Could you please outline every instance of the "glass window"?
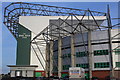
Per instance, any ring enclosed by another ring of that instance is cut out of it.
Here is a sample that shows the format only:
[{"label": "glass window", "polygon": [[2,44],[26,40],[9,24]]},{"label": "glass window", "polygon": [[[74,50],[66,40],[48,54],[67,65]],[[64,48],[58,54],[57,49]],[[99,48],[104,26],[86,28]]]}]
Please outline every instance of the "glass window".
[{"label": "glass window", "polygon": [[63,65],[63,70],[69,70],[70,65]]},{"label": "glass window", "polygon": [[62,56],[63,60],[64,58],[64,53]]},{"label": "glass window", "polygon": [[88,63],[86,64],[76,64],[76,67],[88,68]]},{"label": "glass window", "polygon": [[76,57],[79,57],[79,52],[76,52]]},{"label": "glass window", "polygon": [[95,56],[104,55],[108,55],[108,50],[95,50],[94,53]]},{"label": "glass window", "polygon": [[94,63],[94,68],[109,68],[109,62],[104,62],[102,63]]},{"label": "glass window", "polygon": [[120,67],[120,62],[116,62],[116,67]]},{"label": "glass window", "polygon": [[76,66],[77,67],[79,67],[77,63]]},{"label": "glass window", "polygon": [[69,59],[71,56],[71,54],[68,54]]},{"label": "glass window", "polygon": [[76,52],[76,57],[82,57],[86,56],[86,52]]}]

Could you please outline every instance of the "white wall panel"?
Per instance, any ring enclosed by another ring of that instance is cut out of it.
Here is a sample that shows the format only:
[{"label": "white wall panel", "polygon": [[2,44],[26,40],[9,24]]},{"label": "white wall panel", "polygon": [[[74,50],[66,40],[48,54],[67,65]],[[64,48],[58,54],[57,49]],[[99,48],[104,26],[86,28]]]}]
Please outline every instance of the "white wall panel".
[{"label": "white wall panel", "polygon": [[[62,59],[62,64],[65,65],[71,65],[71,58],[72,57],[68,58],[69,57]],[[66,54],[71,54],[71,49],[69,48],[70,49],[66,49],[62,50],[62,56]]]},{"label": "white wall panel", "polygon": [[22,76],[25,77],[26,77],[26,71],[24,69],[22,72]]},{"label": "white wall panel", "polygon": [[[49,25],[49,20],[55,20],[59,18],[59,17],[63,19],[64,19],[68,16],[20,16],[19,21],[19,23],[26,27],[27,28],[32,31],[32,38],[34,37],[46,27]],[[43,69],[40,63],[32,49],[31,50],[31,65],[38,65],[38,68],[35,70],[43,70]],[[64,38],[63,41],[63,46],[67,46],[66,47],[70,46],[70,38],[68,37],[66,38]],[[75,43],[78,44],[81,42],[82,42],[82,38],[79,36],[81,36],[80,34],[76,34],[75,37]],[[100,20],[106,19],[106,17],[104,16],[99,16],[101,17],[95,16],[95,19]],[[40,54],[38,50],[36,50],[41,60],[45,67],[45,63],[42,59]],[[87,33],[85,33],[84,35],[84,39],[87,43]],[[102,37],[100,36],[102,36],[103,39],[105,35],[106,34],[102,34],[98,33],[100,35],[96,35]],[[57,49],[57,43],[56,41],[54,48],[56,51]],[[64,59],[63,64],[68,63],[71,61],[67,62],[67,60],[65,60]],[[85,15],[84,20],[86,20],[89,18],[86,16]],[[84,52],[84,48],[82,46],[80,50],[82,51],[83,50]],[[94,19],[90,16],[89,19],[92,20]],[[80,19],[83,17],[81,16],[77,17]],[[94,39],[92,40],[96,39],[96,36],[95,37],[91,37]],[[44,49],[46,49],[41,47],[42,50],[44,51]],[[75,52],[78,51],[76,47]],[[57,52],[55,52],[56,57],[57,56]],[[64,50],[62,51],[63,53],[64,55]],[[70,49],[67,51],[70,52]],[[82,61],[83,60],[83,59],[79,60]],[[93,35],[94,36],[94,33],[92,33]],[[70,19],[69,17],[68,19]],[[46,52],[42,52],[44,53]],[[85,59],[87,58],[83,58]],[[77,61],[79,61],[78,59]],[[44,55],[45,57],[45,54]]]},{"label": "white wall panel", "polygon": [[15,77],[15,71],[13,70],[11,70],[10,75],[11,77]]}]

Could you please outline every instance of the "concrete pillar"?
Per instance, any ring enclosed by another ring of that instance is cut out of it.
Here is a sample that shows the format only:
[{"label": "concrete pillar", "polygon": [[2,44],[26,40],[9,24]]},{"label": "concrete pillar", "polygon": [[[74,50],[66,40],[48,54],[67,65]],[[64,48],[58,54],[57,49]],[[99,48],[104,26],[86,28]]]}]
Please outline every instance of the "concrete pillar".
[{"label": "concrete pillar", "polygon": [[63,38],[59,37],[58,42],[58,77],[61,77],[62,65],[62,57],[61,59],[62,53],[62,39]]},{"label": "concrete pillar", "polygon": [[50,76],[52,76],[53,72],[53,41],[50,41]]},{"label": "concrete pillar", "polygon": [[75,60],[75,53],[74,40],[74,35],[72,33],[71,38],[71,67],[76,67]]},{"label": "concrete pillar", "polygon": [[50,44],[46,43],[46,50],[45,54],[46,58],[46,64],[45,69],[46,73],[45,71],[46,77],[49,77],[49,45]]},{"label": "concrete pillar", "polygon": [[89,54],[88,58],[89,68],[89,76],[90,80],[92,79],[92,51],[91,38],[91,31],[88,31],[88,56]]}]

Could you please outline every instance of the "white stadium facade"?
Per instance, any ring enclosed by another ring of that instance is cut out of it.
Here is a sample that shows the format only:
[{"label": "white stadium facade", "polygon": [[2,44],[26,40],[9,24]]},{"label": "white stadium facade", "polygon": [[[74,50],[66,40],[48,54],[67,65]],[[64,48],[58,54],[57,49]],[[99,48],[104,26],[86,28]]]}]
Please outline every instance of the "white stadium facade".
[{"label": "white stadium facade", "polygon": [[[9,17],[7,16],[8,18],[5,17],[4,23],[15,37],[17,41],[17,54],[16,65],[8,65],[9,68],[10,66],[11,77],[16,77],[18,74],[24,77],[39,77],[44,76],[48,77],[51,76],[55,76],[62,77],[69,76],[69,67],[81,67],[86,70],[85,71],[86,78],[89,78],[96,77],[101,79],[106,78],[112,74],[115,78],[119,78],[120,70],[120,47],[119,49],[120,41],[120,29],[116,28],[111,28],[110,16],[109,11],[103,15],[99,16],[91,14],[93,12],[89,10],[85,10],[85,15],[78,15],[74,13],[74,11],[70,13],[68,13],[69,15],[48,15],[38,16],[40,15],[35,16],[35,14],[27,15],[26,11],[26,15],[22,15],[22,12],[18,17],[18,22],[14,21],[13,20],[14,25],[13,23],[9,21]],[[54,13],[54,11],[51,11],[51,13],[58,14],[58,13],[63,14],[68,14],[64,12],[59,12]],[[29,5],[29,7],[33,4],[24,3],[20,3],[20,4],[25,5]],[[11,4],[14,5],[19,4],[19,3],[15,3]],[[16,30],[15,26],[17,22],[17,28]],[[66,9],[71,9],[69,8],[65,8],[61,7],[61,8]],[[6,11],[5,15],[10,11]],[[49,7],[55,7],[53,6],[46,6]],[[15,19],[14,17],[10,18],[11,19]],[[37,9],[32,9],[35,10]],[[10,26],[12,25],[13,27]]]}]

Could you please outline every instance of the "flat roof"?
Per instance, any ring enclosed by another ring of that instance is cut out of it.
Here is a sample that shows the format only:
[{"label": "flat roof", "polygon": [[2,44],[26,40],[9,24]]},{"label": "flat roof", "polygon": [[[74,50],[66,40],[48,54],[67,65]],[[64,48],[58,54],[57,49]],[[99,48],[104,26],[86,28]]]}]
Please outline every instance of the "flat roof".
[{"label": "flat roof", "polygon": [[38,67],[38,65],[6,65],[9,67]]}]

